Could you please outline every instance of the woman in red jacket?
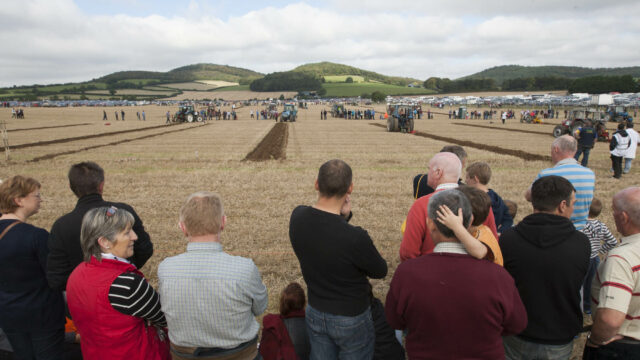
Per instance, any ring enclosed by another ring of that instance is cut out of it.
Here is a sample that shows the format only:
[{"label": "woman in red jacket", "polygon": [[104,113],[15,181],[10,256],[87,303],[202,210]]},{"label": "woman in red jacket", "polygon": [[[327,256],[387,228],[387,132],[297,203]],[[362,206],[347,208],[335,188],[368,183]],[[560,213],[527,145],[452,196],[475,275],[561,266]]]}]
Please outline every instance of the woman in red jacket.
[{"label": "woman in red jacket", "polygon": [[67,299],[70,312],[80,335],[82,352],[85,359],[99,360],[118,359],[137,360],[170,360],[168,340],[164,331],[166,324],[165,317],[161,310],[158,294],[148,283],[140,272],[127,259],[133,255],[133,244],[138,238],[131,228],[135,220],[129,212],[112,206],[92,209],[84,215],[81,232],[81,245],[85,260],[72,272],[67,284]]},{"label": "woman in red jacket", "polygon": [[304,291],[298,283],[292,281],[282,292],[280,298],[280,314],[268,314],[263,319],[263,331],[259,351],[265,360],[309,360],[310,346],[306,330],[304,308],[306,303],[306,299]]}]

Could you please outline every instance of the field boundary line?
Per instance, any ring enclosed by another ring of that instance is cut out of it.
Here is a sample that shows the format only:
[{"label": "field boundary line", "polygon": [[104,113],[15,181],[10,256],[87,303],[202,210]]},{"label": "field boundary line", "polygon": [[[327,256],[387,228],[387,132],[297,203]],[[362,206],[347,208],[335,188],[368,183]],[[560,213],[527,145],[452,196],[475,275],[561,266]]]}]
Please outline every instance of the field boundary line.
[{"label": "field boundary line", "polygon": [[502,128],[490,126],[488,125],[470,124],[454,122],[453,125],[465,126],[472,127],[488,129],[514,132],[531,134],[544,135],[553,136],[553,134],[545,132],[540,132],[529,130],[521,130],[510,128]]},{"label": "field boundary line", "polygon": [[6,131],[11,132],[27,131],[34,130],[38,130],[49,129],[60,128],[73,127],[77,126],[94,125],[91,123],[81,123],[79,124],[73,124],[63,125],[51,126],[39,127],[29,128],[25,128],[9,129]]},{"label": "field boundary line", "polygon": [[[155,129],[165,127],[181,125],[182,124],[171,124],[169,125],[163,125],[153,126],[135,129],[122,130],[113,132],[109,132],[96,134],[86,135],[75,137],[66,138],[50,140],[14,145],[10,145],[10,149],[19,149],[32,147],[45,146],[47,145],[64,143],[76,141],[110,136],[143,131]],[[0,151],[4,150],[3,146]]]},{"label": "field boundary line", "polygon": [[67,155],[98,148],[103,147],[117,145],[124,143],[140,140],[143,140],[159,136],[188,130],[198,128],[209,125],[209,123],[205,123],[205,124],[172,130],[162,132],[130,139],[125,139],[105,144],[96,145],[85,147],[78,149],[61,152],[57,153],[48,154],[31,159],[26,161],[28,163],[37,162],[43,160],[47,160],[52,159],[59,156]]},{"label": "field boundary line", "polygon": [[[474,148],[499,154],[508,155],[518,157],[527,161],[552,161],[550,156],[530,153],[520,150],[509,149],[496,146],[478,143],[471,141],[455,139],[455,138],[448,137],[425,133],[416,130],[415,135],[419,136],[462,146]],[[386,129],[386,124],[370,123],[371,126],[381,127]]]}]

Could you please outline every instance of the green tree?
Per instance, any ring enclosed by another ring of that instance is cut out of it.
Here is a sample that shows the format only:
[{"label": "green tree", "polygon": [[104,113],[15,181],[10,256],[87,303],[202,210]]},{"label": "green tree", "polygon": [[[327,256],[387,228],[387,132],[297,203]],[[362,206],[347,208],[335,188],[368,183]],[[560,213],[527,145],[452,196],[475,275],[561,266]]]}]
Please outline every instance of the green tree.
[{"label": "green tree", "polygon": [[285,97],[282,93],[279,98],[279,100],[284,100],[285,98]]},{"label": "green tree", "polygon": [[379,103],[385,101],[386,97],[387,96],[383,93],[379,91],[375,91],[371,94],[371,98],[373,102]]},{"label": "green tree", "polygon": [[347,83],[352,83],[354,82],[352,77],[347,77],[345,81]]},{"label": "green tree", "polygon": [[112,96],[114,96],[116,94],[116,90],[114,88],[110,88],[109,90],[109,94]]}]

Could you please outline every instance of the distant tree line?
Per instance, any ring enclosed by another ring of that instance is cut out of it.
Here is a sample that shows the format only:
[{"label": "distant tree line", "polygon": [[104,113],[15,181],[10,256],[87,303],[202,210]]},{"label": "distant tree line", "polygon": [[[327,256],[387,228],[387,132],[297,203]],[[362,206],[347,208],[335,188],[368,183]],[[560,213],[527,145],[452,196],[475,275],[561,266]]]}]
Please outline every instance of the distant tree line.
[{"label": "distant tree line", "polygon": [[640,92],[640,87],[637,81],[630,75],[622,76],[593,76],[574,79],[553,76],[535,77],[516,78],[503,80],[505,81],[498,87],[494,79],[468,79],[452,80],[444,78],[431,77],[424,82],[424,87],[428,89],[432,89],[442,93],[503,90],[501,91],[536,91],[559,90],[567,90],[571,93],[590,93],[595,94],[613,92]]},{"label": "distant tree line", "polygon": [[306,73],[288,71],[290,72],[278,72],[269,74],[262,78],[254,80],[250,85],[250,89],[253,91],[267,92],[265,91],[318,91],[323,89],[321,82],[316,76]]}]

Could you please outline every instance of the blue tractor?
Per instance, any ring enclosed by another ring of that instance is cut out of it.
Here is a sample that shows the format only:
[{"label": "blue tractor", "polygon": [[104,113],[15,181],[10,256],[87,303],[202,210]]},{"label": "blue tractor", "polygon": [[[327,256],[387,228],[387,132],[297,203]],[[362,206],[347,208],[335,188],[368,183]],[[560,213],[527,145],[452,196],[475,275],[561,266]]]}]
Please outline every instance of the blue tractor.
[{"label": "blue tractor", "polygon": [[283,122],[295,122],[297,117],[297,107],[295,103],[285,103],[284,105],[284,109],[281,114],[280,117],[280,121]]}]

